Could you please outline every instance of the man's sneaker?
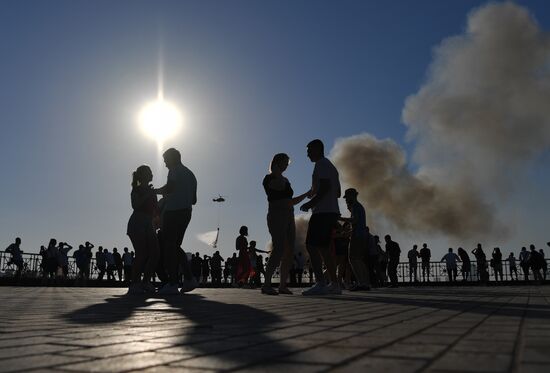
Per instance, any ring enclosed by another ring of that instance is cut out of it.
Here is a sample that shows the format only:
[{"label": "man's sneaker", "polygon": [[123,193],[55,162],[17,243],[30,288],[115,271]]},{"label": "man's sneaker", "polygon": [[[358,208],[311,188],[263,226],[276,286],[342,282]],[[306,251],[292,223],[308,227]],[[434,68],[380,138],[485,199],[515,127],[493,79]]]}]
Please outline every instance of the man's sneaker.
[{"label": "man's sneaker", "polygon": [[262,294],[271,295],[278,295],[279,293],[271,286],[262,286],[261,291]]},{"label": "man's sneaker", "polygon": [[193,276],[192,280],[185,280],[182,285],[182,287],[180,291],[181,293],[185,293],[189,292],[193,290],[199,286],[199,284],[195,278]]},{"label": "man's sneaker", "polygon": [[341,295],[342,293],[342,291],[340,287],[337,283],[331,283],[327,286],[328,294],[335,295]]},{"label": "man's sneaker", "polygon": [[177,284],[173,284],[167,283],[159,290],[158,294],[161,295],[168,295],[179,294],[179,292]]},{"label": "man's sneaker", "polygon": [[145,292],[142,286],[141,287],[141,283],[131,283],[126,294],[131,295],[135,295],[144,294]]},{"label": "man's sneaker", "polygon": [[319,295],[327,295],[328,293],[328,288],[325,284],[318,282],[317,282],[310,288],[302,292],[302,295],[306,296]]}]

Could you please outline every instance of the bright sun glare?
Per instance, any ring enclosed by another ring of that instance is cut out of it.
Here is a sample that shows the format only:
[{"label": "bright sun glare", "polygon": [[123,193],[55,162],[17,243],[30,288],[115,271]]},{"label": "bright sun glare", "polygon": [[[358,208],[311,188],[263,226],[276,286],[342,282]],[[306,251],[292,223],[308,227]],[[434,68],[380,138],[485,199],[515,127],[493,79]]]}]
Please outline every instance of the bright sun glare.
[{"label": "bright sun glare", "polygon": [[147,104],[139,113],[139,124],[142,131],[148,136],[160,144],[177,134],[181,130],[182,124],[182,117],[180,112],[177,107],[161,98],[160,98],[155,101]]}]

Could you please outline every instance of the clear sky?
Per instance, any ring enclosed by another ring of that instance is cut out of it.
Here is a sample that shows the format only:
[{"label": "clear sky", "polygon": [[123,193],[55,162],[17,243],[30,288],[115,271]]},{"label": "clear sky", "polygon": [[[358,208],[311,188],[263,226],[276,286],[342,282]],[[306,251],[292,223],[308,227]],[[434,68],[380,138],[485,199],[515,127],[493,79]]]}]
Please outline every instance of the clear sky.
[{"label": "clear sky", "polygon": [[[313,166],[306,157],[305,146],[312,138],[322,138],[329,150],[337,138],[368,132],[379,138],[389,137],[411,152],[415,143],[406,142],[406,129],[401,120],[405,99],[418,91],[425,80],[434,47],[447,37],[464,32],[468,13],[485,2],[475,1],[158,1],[0,1],[0,119],[1,123],[0,146],[0,236],[4,247],[21,235],[24,252],[35,252],[52,237],[77,245],[87,240],[107,248],[130,246],[125,227],[130,213],[130,173],[143,162],[152,165],[156,187],[165,183],[167,170],[160,166],[156,144],[139,132],[136,119],[140,107],[156,97],[159,60],[161,54],[165,97],[179,106],[185,117],[184,131],[165,145],[180,149],[184,163],[197,174],[199,200],[184,243],[185,250],[211,254],[212,249],[195,238],[198,234],[216,229],[218,209],[212,198],[220,194],[228,197],[221,207],[220,251],[224,257],[234,251],[234,240],[240,225],[249,225],[250,237],[263,247],[269,239],[265,221],[266,201],[261,182],[273,154],[286,151],[293,159],[287,175],[297,193],[308,190]],[[550,30],[550,3],[542,0],[516,2],[529,8],[544,30]],[[548,201],[547,155],[533,172],[533,187]],[[530,220],[532,207],[538,216],[529,226],[538,231],[547,227],[544,207],[534,201],[516,213]],[[436,252],[445,250],[433,238]],[[403,236],[403,247],[413,242]]]}]

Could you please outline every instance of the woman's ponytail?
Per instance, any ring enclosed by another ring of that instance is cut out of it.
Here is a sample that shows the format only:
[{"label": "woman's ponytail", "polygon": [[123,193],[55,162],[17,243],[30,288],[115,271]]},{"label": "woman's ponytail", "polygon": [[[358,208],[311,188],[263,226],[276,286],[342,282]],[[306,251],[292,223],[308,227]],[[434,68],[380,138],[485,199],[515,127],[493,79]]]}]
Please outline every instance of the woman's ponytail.
[{"label": "woman's ponytail", "polygon": [[131,182],[132,188],[136,188],[139,184],[138,179],[138,175],[137,171],[134,171],[132,174],[132,184]]}]

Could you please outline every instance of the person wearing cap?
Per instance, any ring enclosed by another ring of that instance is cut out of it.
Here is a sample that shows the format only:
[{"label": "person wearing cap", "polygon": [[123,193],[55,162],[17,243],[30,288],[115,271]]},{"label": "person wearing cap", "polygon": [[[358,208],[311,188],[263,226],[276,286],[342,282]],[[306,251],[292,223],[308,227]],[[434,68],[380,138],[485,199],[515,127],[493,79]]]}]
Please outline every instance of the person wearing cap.
[{"label": "person wearing cap", "polygon": [[352,291],[361,291],[370,290],[370,285],[368,269],[365,264],[367,255],[367,241],[369,234],[366,222],[366,215],[365,210],[361,203],[357,200],[358,192],[353,188],[349,188],[344,192],[344,197],[347,207],[351,214],[349,218],[340,217],[340,220],[350,222],[352,227],[348,251],[348,255],[349,261],[357,282],[355,286],[350,289]]}]

